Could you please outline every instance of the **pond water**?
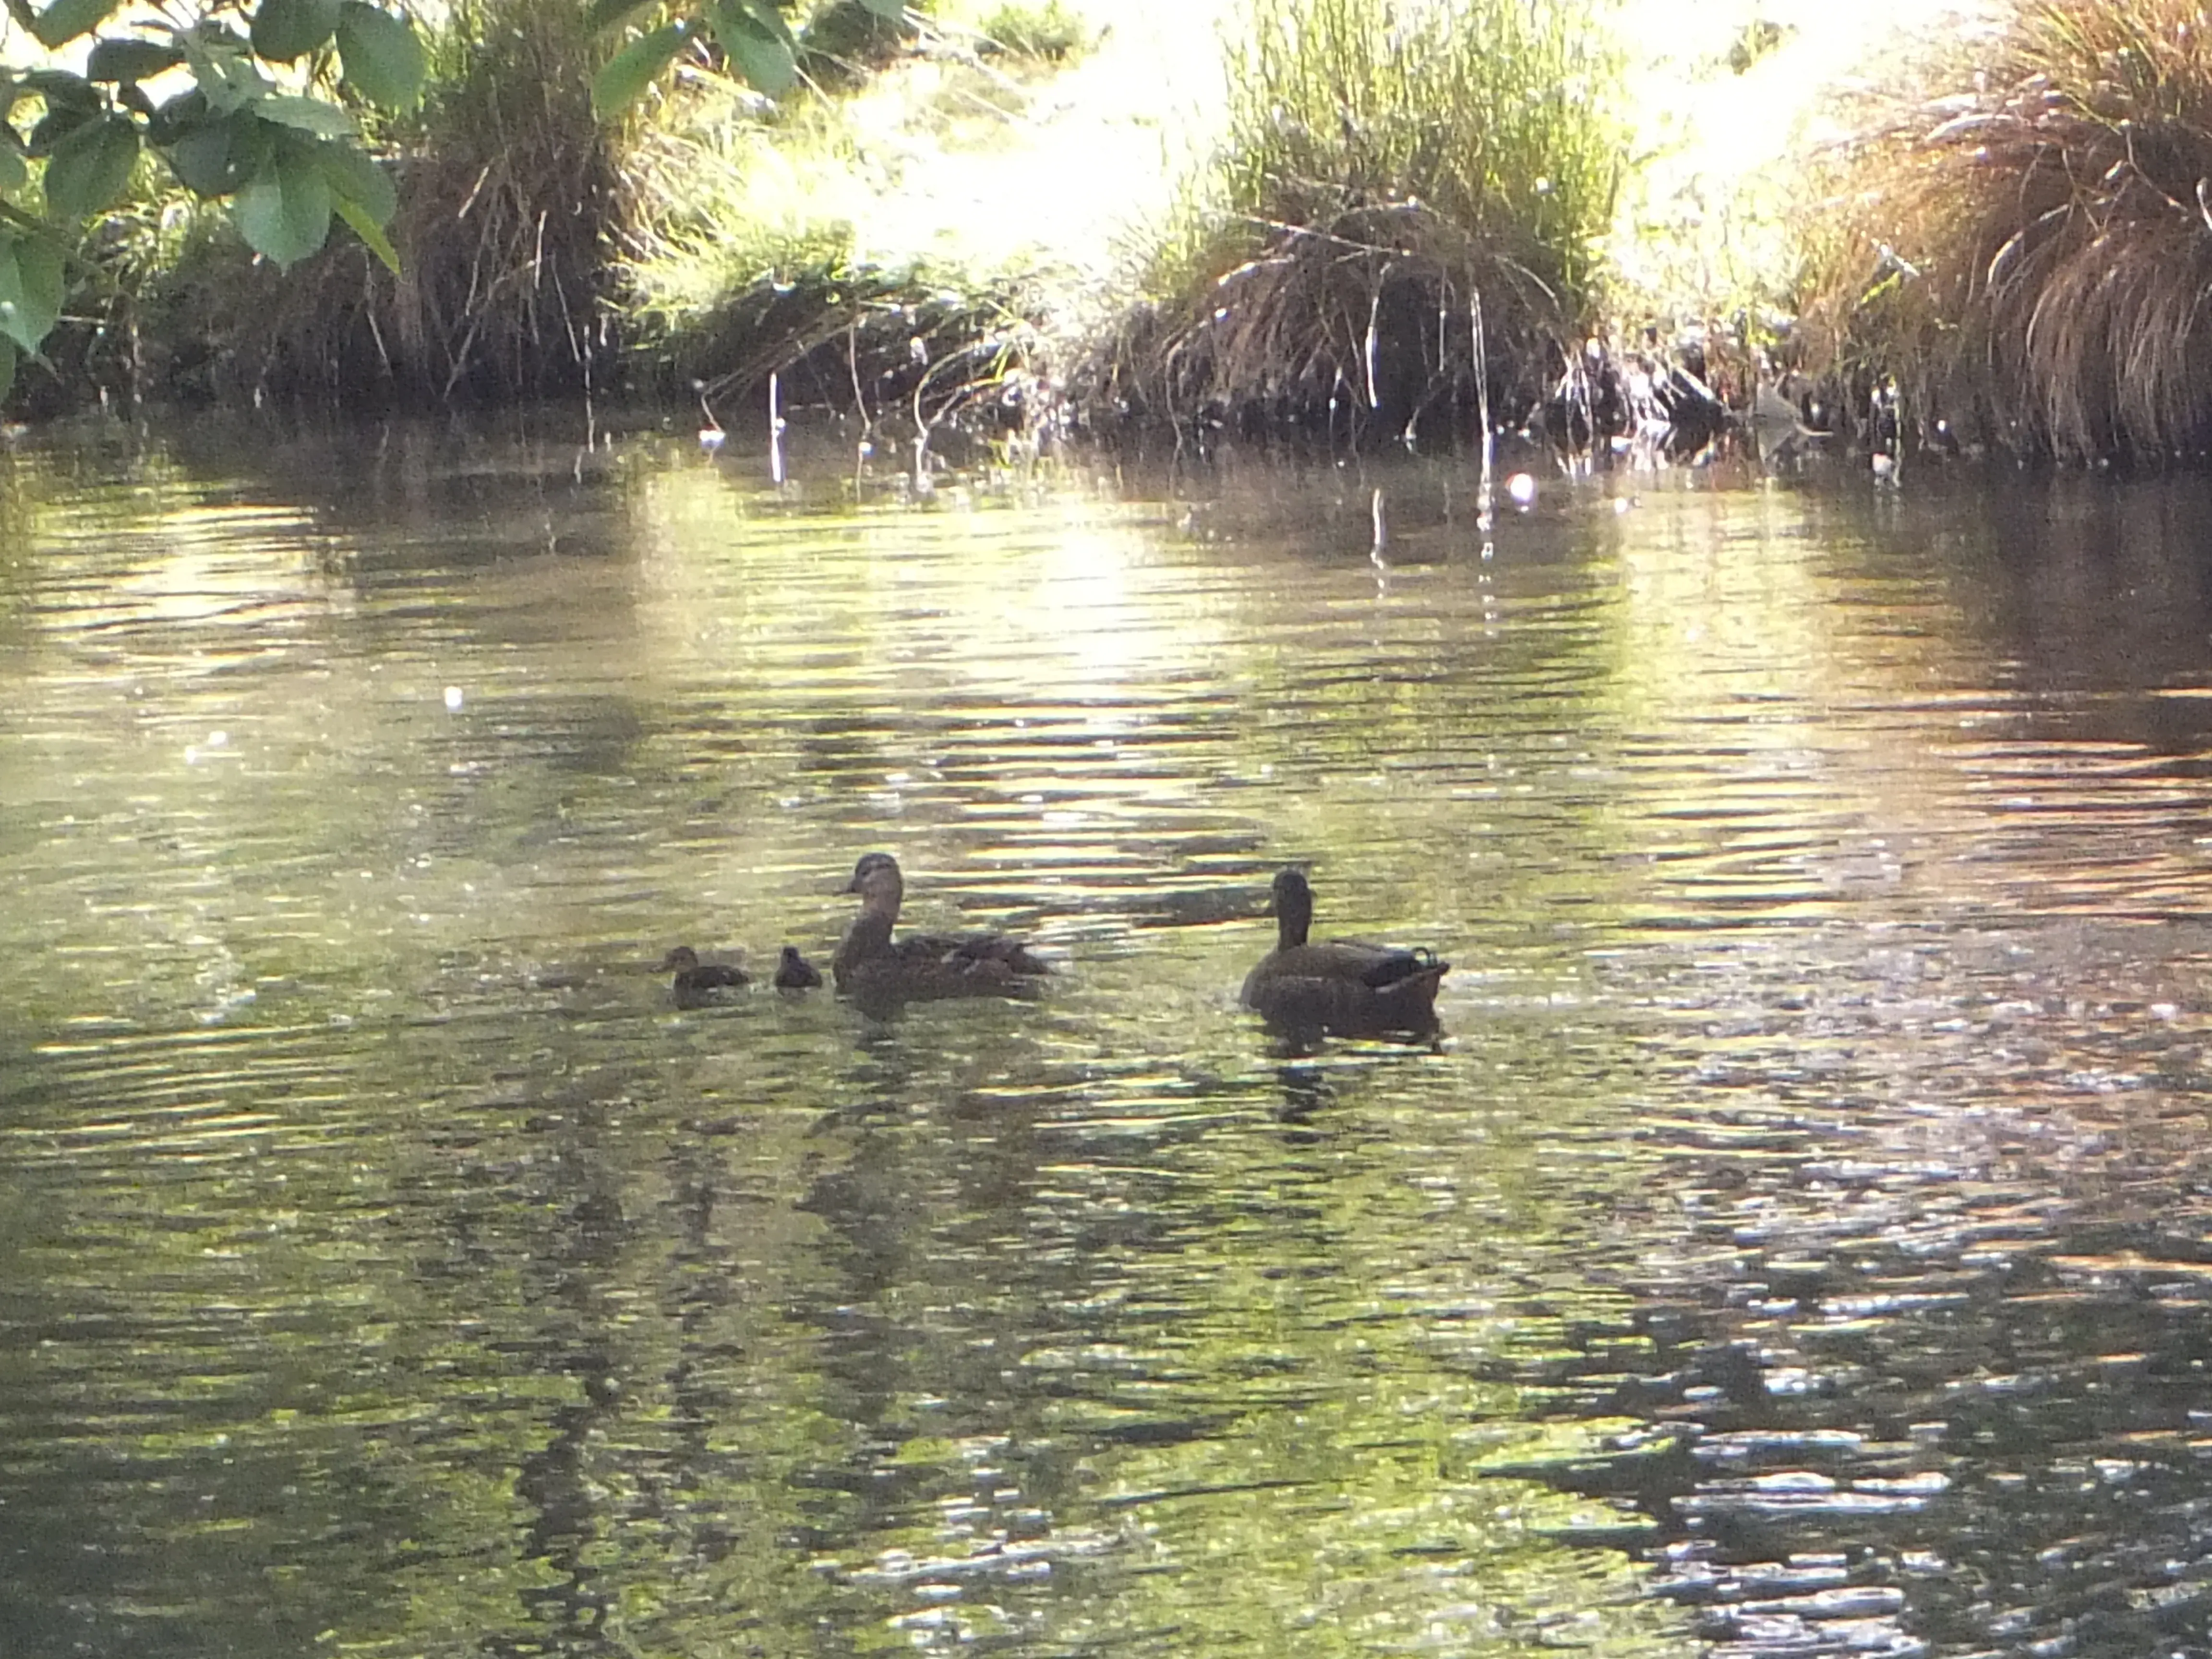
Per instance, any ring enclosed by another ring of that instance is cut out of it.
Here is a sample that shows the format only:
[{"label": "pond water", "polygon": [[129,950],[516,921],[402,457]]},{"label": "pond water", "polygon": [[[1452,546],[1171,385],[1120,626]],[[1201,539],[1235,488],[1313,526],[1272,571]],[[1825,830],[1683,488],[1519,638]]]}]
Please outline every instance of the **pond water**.
[{"label": "pond water", "polygon": [[[1747,466],[1559,480],[1485,530],[1465,465],[1066,465],[915,498],[825,446],[773,487],[761,458],[551,414],[507,427],[64,432],[0,455],[0,1652],[25,1656],[1020,1655],[2212,1653],[2212,492],[2189,482],[1761,476]],[[765,972],[785,940],[823,960],[854,910],[836,890],[871,849],[902,860],[910,925],[1018,929],[1057,964],[1042,1000],[925,1005],[880,1023],[823,993],[678,1007],[658,963],[678,942]],[[1234,1006],[1278,867],[1311,870],[1323,928],[1433,945],[1449,958],[1440,1042],[1280,1048]]]}]

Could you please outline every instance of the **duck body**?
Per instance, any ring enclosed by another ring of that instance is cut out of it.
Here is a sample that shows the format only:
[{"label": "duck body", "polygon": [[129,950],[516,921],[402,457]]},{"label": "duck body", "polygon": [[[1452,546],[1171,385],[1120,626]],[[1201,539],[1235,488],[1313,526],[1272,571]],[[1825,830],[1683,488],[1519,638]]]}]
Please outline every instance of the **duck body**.
[{"label": "duck body", "polygon": [[685,945],[672,948],[661,964],[661,971],[673,971],[672,993],[679,1006],[696,1006],[715,1000],[720,994],[747,985],[750,976],[740,968],[726,964],[702,963],[694,949]]},{"label": "duck body", "polygon": [[777,989],[790,991],[819,988],[823,982],[819,970],[804,958],[795,945],[785,945],[781,949],[781,957],[773,981]]},{"label": "duck body", "polygon": [[845,891],[860,895],[862,907],[832,959],[832,973],[839,993],[879,1004],[975,996],[1019,996],[1033,990],[1051,969],[1018,939],[997,933],[894,935],[902,897],[902,878],[894,858],[878,852],[861,858]]},{"label": "duck body", "polygon": [[1249,972],[1239,997],[1243,1006],[1261,1014],[1270,1026],[1290,1033],[1351,1036],[1429,1035],[1437,1029],[1434,1002],[1442,978],[1451,965],[1425,947],[1399,947],[1353,940],[1309,942],[1313,902],[1310,887],[1302,872],[1286,868],[1274,878],[1273,892],[1279,943]]}]

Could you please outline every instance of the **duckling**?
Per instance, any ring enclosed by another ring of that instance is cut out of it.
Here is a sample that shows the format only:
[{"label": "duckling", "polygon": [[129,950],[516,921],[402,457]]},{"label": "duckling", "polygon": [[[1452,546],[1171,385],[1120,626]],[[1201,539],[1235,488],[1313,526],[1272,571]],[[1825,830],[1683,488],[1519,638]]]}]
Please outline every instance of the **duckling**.
[{"label": "duckling", "polygon": [[750,977],[741,968],[720,963],[702,963],[695,950],[686,945],[672,948],[660,965],[660,971],[673,971],[672,992],[678,1006],[693,1007],[714,1000],[719,993],[746,985]]},{"label": "duckling", "polygon": [[1279,927],[1279,945],[1249,971],[1239,1000],[1279,1030],[1358,1036],[1401,1033],[1427,1035],[1437,1029],[1433,1003],[1442,978],[1450,966],[1425,947],[1407,949],[1350,940],[1308,943],[1314,899],[1306,877],[1297,869],[1284,869],[1273,879],[1273,892]]},{"label": "duckling", "polygon": [[820,972],[802,957],[796,946],[787,944],[781,947],[780,962],[772,982],[781,990],[792,991],[818,988],[823,983]]},{"label": "duckling", "polygon": [[1019,995],[1032,989],[1051,969],[1018,939],[994,933],[951,936],[914,934],[892,938],[902,900],[902,878],[896,860],[887,854],[873,853],[860,858],[845,892],[860,894],[862,907],[832,959],[832,971],[839,993],[882,1003],[983,995]]}]

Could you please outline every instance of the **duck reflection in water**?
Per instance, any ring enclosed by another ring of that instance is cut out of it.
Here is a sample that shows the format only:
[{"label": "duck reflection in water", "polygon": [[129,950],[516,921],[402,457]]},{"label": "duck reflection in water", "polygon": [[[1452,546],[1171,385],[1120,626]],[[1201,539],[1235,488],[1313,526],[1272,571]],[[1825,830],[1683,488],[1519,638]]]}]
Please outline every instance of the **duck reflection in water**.
[{"label": "duck reflection in water", "polygon": [[702,963],[692,946],[679,945],[671,950],[660,965],[660,972],[673,972],[672,992],[678,1006],[690,1008],[708,1005],[746,985],[750,978],[742,969],[727,964]]},{"label": "duck reflection in water", "polygon": [[888,1009],[907,1001],[982,996],[1018,997],[1035,993],[1051,969],[1023,941],[1007,935],[983,933],[956,936],[912,933],[893,938],[902,901],[902,877],[896,861],[888,854],[872,853],[861,857],[844,892],[860,895],[862,906],[831,961],[837,990],[867,1009]]},{"label": "duck reflection in water", "polygon": [[1270,1029],[1295,1040],[1310,1040],[1321,1036],[1432,1037],[1439,1031],[1434,1003],[1441,979],[1451,965],[1426,947],[1398,947],[1352,940],[1309,942],[1314,898],[1306,876],[1297,869],[1284,869],[1273,879],[1273,906],[1279,926],[1279,945],[1250,969],[1241,992],[1242,1005],[1261,1015]]}]

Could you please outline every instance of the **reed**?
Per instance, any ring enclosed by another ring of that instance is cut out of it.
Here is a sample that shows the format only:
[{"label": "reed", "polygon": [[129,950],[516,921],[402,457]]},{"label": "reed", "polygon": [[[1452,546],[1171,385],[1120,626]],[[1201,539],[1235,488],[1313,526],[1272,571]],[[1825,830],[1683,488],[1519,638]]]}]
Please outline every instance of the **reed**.
[{"label": "reed", "polygon": [[1464,424],[1478,401],[1472,316],[1480,301],[1493,400],[1525,407],[1577,353],[1570,343],[1589,318],[1624,156],[1619,66],[1600,12],[1584,0],[1251,0],[1231,46],[1225,137],[1157,242],[1144,283],[1150,303],[1129,319],[1094,366],[1095,396],[1158,417],[1266,429],[1344,422],[1354,439],[1407,436],[1425,418]]},{"label": "reed", "polygon": [[1825,222],[1811,234],[1802,309],[1815,367],[1838,376],[1863,404],[1875,388],[1894,380],[1923,424],[1936,418],[2027,454],[2076,461],[2160,462],[2212,448],[2212,337],[2202,300],[2212,283],[2212,19],[2183,0],[2029,0],[1976,58],[1942,66],[1943,94],[1887,113],[1841,155]]}]

